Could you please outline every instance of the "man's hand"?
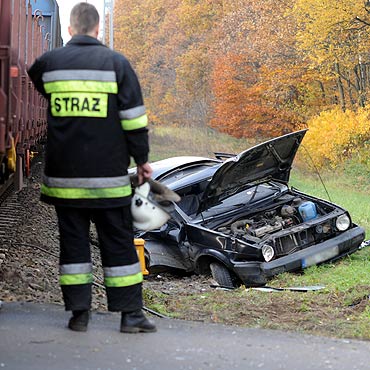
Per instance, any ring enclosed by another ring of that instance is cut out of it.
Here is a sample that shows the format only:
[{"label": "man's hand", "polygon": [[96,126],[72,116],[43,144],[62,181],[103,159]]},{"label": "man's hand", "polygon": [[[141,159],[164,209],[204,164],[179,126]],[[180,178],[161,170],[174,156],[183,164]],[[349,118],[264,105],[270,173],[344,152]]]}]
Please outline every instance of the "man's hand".
[{"label": "man's hand", "polygon": [[137,165],[137,172],[139,185],[143,184],[146,181],[151,177],[153,171],[149,163],[147,161],[146,163],[139,165]]}]

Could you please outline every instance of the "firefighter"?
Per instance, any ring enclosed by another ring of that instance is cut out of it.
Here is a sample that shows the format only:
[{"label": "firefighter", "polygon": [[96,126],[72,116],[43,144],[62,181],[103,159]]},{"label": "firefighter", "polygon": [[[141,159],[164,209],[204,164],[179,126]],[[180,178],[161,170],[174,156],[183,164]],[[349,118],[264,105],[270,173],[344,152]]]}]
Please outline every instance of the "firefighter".
[{"label": "firefighter", "polygon": [[60,283],[66,310],[73,312],[68,324],[69,330],[86,331],[89,322],[92,297],[91,291],[93,279],[89,235],[91,219],[95,223],[98,236],[107,297],[108,311],[122,312],[120,332],[156,332],[156,326],[146,318],[142,310],[142,273],[134,243],[132,216],[130,211],[131,187],[127,170],[132,156],[136,164],[140,184],[150,178],[152,170],[148,160],[149,147],[148,140],[147,117],[138,79],[128,60],[122,55],[111,50],[98,41],[99,15],[95,7],[88,3],[79,3],[71,10],[69,32],[72,37],[65,47],[46,52],[33,63],[28,72],[37,89],[48,101],[48,132],[43,183],[41,189],[41,200],[56,207],[60,236]]}]

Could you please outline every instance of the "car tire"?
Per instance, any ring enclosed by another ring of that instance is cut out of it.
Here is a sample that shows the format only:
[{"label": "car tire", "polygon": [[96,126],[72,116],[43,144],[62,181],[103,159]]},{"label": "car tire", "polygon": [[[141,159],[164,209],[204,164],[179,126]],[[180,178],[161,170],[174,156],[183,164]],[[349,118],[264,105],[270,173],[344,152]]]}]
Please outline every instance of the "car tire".
[{"label": "car tire", "polygon": [[210,268],[213,279],[222,287],[229,288],[234,288],[238,287],[238,285],[232,275],[230,271],[222,264],[215,262],[210,263]]}]

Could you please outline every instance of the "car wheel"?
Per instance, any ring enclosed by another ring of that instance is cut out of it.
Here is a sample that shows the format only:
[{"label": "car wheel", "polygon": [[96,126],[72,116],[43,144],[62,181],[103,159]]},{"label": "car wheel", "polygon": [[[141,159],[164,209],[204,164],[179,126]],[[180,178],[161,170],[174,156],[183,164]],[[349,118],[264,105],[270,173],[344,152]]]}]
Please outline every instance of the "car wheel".
[{"label": "car wheel", "polygon": [[238,285],[232,275],[230,271],[223,265],[219,263],[215,262],[214,262],[210,264],[210,268],[212,275],[212,276],[220,286],[228,288],[233,288],[238,287]]}]

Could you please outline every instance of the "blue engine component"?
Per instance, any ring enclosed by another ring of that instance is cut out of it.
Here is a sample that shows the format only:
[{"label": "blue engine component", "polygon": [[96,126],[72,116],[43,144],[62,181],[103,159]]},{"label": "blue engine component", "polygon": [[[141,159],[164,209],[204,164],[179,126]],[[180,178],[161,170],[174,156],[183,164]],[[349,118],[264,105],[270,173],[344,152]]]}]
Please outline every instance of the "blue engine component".
[{"label": "blue engine component", "polygon": [[316,206],[313,202],[309,201],[304,201],[298,208],[299,214],[301,215],[302,219],[304,222],[309,220],[314,219],[317,217],[317,213]]}]

